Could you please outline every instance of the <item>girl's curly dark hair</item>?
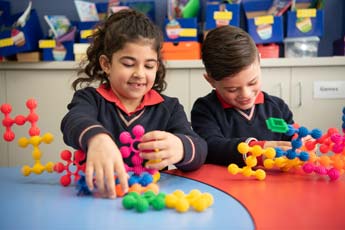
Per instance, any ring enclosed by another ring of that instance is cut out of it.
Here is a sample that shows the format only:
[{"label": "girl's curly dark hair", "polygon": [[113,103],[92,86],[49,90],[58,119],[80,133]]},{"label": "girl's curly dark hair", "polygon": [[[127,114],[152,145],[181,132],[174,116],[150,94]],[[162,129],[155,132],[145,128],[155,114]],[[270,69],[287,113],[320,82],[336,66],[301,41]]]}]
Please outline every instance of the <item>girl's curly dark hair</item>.
[{"label": "girl's curly dark hair", "polygon": [[134,42],[142,40],[152,40],[153,49],[158,53],[158,69],[153,87],[156,91],[161,92],[165,90],[166,86],[165,76],[166,70],[162,58],[161,51],[163,40],[161,32],[159,28],[145,15],[137,11],[128,9],[122,10],[112,15],[103,22],[96,26],[95,31],[91,37],[92,41],[87,50],[87,60],[81,62],[78,74],[79,77],[73,81],[72,86],[74,90],[84,85],[88,86],[92,83],[97,82],[100,84],[105,84],[106,88],[110,88],[110,84],[106,75],[102,69],[99,62],[99,57],[104,54],[111,61],[113,53],[121,49],[129,42]]}]

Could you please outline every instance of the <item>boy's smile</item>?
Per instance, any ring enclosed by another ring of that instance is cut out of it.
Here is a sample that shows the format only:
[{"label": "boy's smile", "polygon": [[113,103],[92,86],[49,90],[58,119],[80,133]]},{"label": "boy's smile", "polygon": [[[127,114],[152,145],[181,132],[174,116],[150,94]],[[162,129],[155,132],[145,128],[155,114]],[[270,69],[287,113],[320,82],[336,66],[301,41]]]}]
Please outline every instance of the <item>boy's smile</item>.
[{"label": "boy's smile", "polygon": [[251,108],[255,103],[256,97],[261,91],[261,74],[260,65],[258,59],[255,62],[237,74],[224,78],[221,80],[217,81],[205,75],[206,80],[215,88],[218,94],[224,101],[224,102],[233,107],[237,108],[241,110],[246,110]]}]

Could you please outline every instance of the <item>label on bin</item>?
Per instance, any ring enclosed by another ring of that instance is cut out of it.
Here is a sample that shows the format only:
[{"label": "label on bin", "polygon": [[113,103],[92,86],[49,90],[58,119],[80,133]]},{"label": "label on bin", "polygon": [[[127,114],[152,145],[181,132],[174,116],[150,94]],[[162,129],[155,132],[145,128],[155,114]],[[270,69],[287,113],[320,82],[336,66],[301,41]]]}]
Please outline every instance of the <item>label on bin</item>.
[{"label": "label on bin", "polygon": [[271,15],[267,15],[269,16],[265,16],[255,17],[254,22],[255,20],[255,24],[256,26],[266,24],[273,24],[274,22],[274,17]]},{"label": "label on bin", "polygon": [[0,39],[0,48],[3,47],[13,46],[14,44],[14,42],[11,36],[10,38],[8,38]]},{"label": "label on bin", "polygon": [[316,17],[316,9],[298,9],[296,15],[297,18]]}]

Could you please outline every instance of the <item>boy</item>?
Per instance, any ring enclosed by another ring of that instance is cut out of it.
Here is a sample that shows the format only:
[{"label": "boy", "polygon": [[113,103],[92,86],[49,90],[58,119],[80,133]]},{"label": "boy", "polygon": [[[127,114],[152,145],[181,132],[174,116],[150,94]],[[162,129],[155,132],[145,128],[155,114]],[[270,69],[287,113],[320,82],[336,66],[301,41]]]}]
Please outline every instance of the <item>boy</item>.
[{"label": "boy", "polygon": [[274,133],[266,128],[266,120],[271,117],[284,119],[289,124],[293,124],[293,115],[284,101],[277,97],[269,95],[261,90],[261,81],[260,56],[254,42],[246,32],[240,28],[231,26],[221,26],[209,32],[204,41],[202,47],[202,58],[206,71],[204,77],[214,89],[207,95],[201,98],[197,99],[193,106],[191,114],[191,120],[193,129],[208,142],[208,152],[206,163],[222,165],[227,165],[234,163],[241,167],[245,164],[243,157],[237,150],[237,145],[241,142],[246,142],[251,145],[258,144],[264,148],[271,147],[278,147],[285,149],[291,146],[291,137],[280,133]]}]

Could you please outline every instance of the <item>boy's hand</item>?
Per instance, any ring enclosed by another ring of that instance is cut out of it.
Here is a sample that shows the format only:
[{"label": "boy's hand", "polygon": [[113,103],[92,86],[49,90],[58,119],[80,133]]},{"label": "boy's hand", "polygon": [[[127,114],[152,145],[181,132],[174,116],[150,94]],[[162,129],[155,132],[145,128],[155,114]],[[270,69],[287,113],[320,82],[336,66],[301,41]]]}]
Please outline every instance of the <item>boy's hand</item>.
[{"label": "boy's hand", "polygon": [[291,143],[292,142],[286,141],[265,141],[264,147],[265,149],[269,147],[275,148],[277,147],[283,150],[284,151],[285,151],[292,148]]},{"label": "boy's hand", "polygon": [[181,140],[176,136],[168,132],[162,131],[152,131],[147,133],[142,137],[141,142],[138,146],[139,151],[141,151],[141,157],[147,160],[157,160],[157,163],[152,163],[145,165],[149,168],[158,170],[166,167],[169,165],[177,163],[182,160],[184,155],[183,148],[183,144]]},{"label": "boy's hand", "polygon": [[114,199],[116,195],[114,173],[115,171],[125,194],[128,189],[128,177],[124,165],[121,153],[116,145],[109,135],[105,134],[99,134],[90,139],[88,146],[87,160],[86,165],[86,182],[91,192],[94,188],[93,179],[95,173],[96,185],[98,190],[102,196]]}]

